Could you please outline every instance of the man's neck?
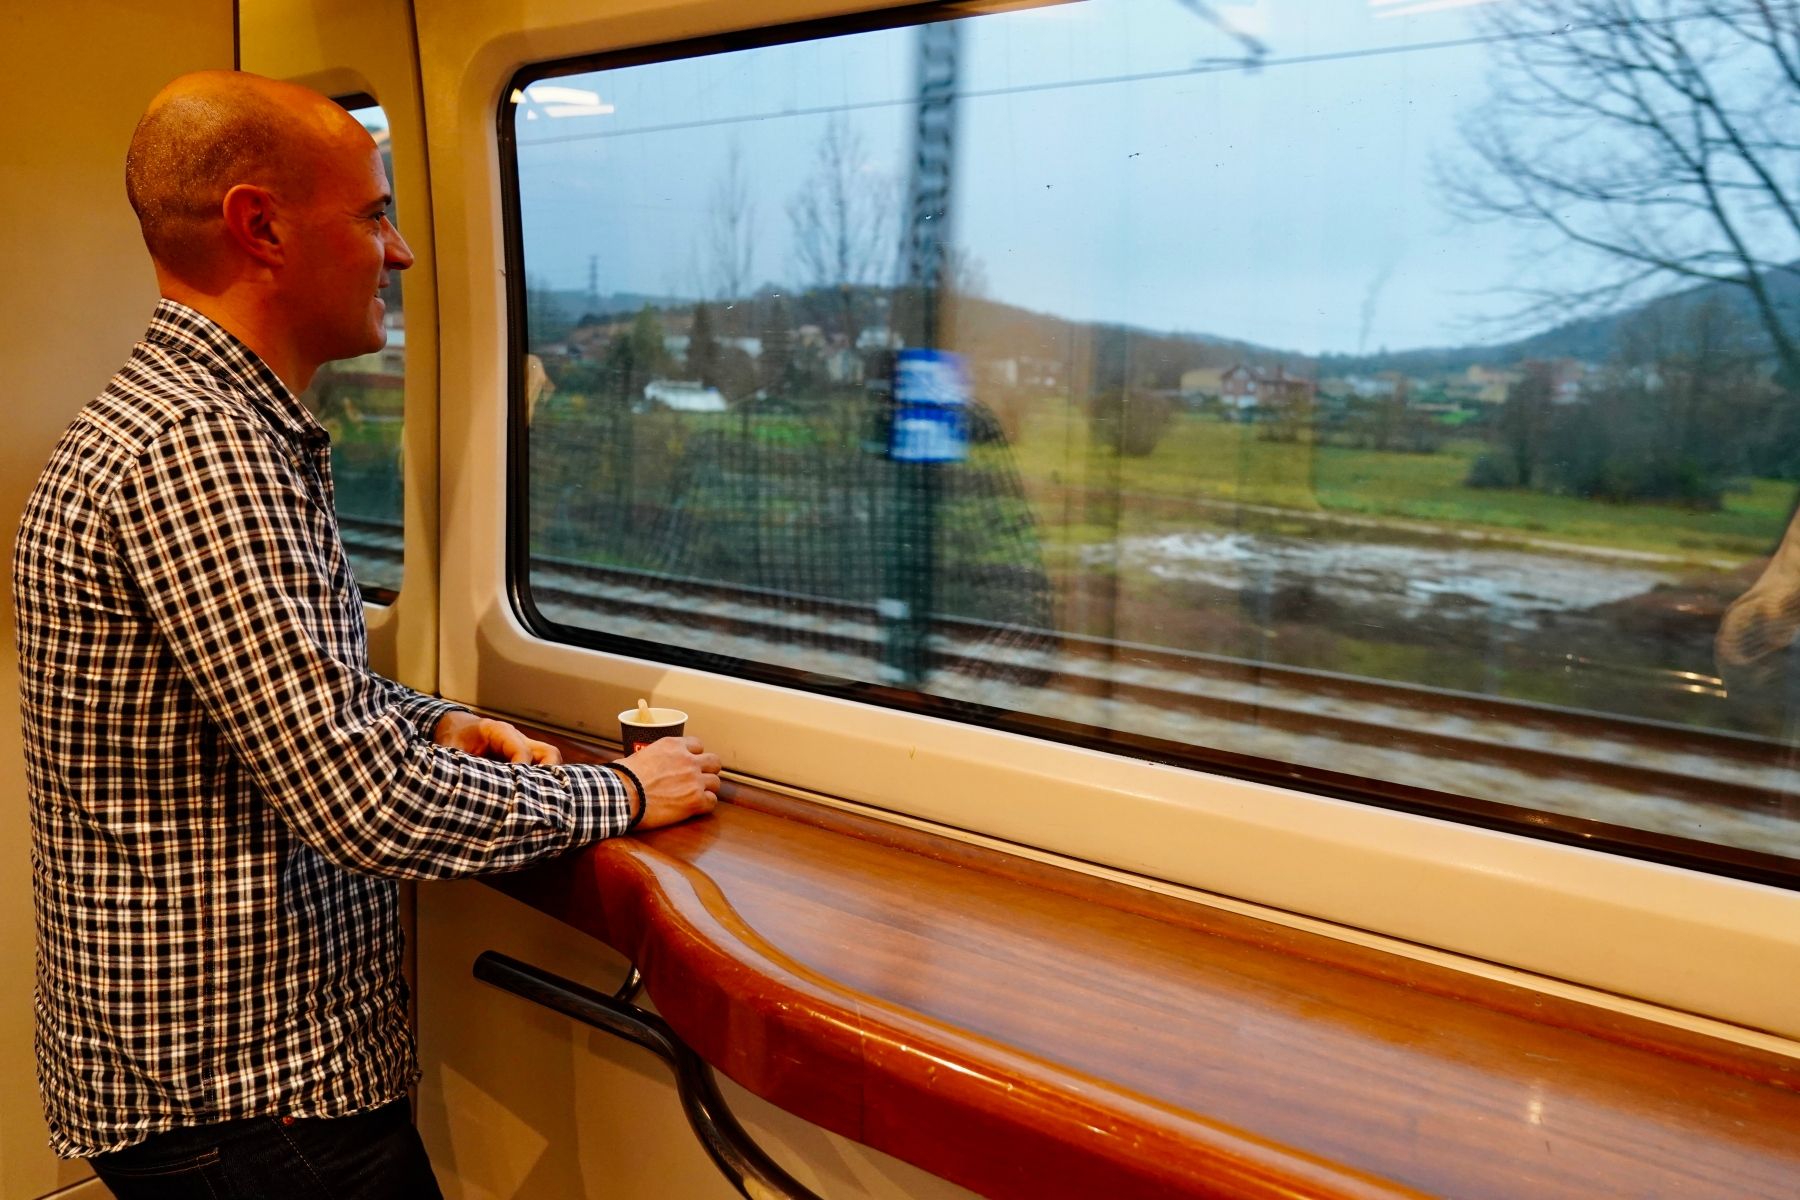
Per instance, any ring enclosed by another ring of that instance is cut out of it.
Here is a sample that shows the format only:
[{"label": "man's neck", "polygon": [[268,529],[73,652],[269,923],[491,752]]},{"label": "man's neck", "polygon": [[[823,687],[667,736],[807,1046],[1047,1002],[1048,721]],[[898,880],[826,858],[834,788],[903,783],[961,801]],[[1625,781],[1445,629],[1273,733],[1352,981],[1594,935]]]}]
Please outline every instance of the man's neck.
[{"label": "man's neck", "polygon": [[256,291],[242,286],[229,286],[218,292],[203,291],[158,271],[160,295],[199,312],[241,341],[260,358],[296,396],[305,391],[317,370],[317,364],[304,362],[279,331],[279,323],[272,319]]}]

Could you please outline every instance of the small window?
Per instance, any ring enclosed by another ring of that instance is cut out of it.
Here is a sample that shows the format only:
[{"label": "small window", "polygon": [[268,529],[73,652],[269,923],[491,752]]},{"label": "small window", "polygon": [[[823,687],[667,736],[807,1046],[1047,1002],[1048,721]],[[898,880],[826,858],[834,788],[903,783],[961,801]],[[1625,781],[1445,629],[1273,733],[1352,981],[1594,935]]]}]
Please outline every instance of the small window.
[{"label": "small window", "polygon": [[[346,548],[365,602],[391,604],[401,587],[403,562],[403,506],[402,461],[406,334],[402,272],[393,272],[381,294],[386,310],[387,342],[383,349],[355,359],[326,363],[302,399],[331,435],[332,468],[338,518]],[[389,123],[383,109],[367,96],[339,98],[339,102],[363,124],[378,144],[390,182],[393,177]],[[401,217],[395,209],[392,220],[398,225]]]},{"label": "small window", "polygon": [[1719,12],[1582,24],[1538,6],[1499,3],[1219,4],[1094,0],[892,28],[843,21],[538,68],[521,75],[506,102],[517,363],[513,556],[524,617],[545,636],[1791,885],[1800,853],[1793,756],[1800,711],[1800,527],[1787,531],[1800,491],[1800,173],[1792,14]]}]

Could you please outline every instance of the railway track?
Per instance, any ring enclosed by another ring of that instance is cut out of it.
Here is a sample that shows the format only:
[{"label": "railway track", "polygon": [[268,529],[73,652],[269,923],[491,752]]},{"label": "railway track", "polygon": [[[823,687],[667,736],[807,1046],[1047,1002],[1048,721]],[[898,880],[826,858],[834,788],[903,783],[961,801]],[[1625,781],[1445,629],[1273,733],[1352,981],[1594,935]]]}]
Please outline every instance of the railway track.
[{"label": "railway track", "polygon": [[[1761,850],[1785,829],[1800,850],[1800,834],[1791,831],[1796,755],[1781,743],[1758,737],[1124,642],[947,617],[933,620],[934,693],[1083,724],[1123,728],[1333,769],[1351,749],[1409,761],[1379,777],[1476,797],[1522,778],[1565,797],[1567,810],[1605,820],[1623,804],[1674,802],[1670,833],[1692,824],[1693,813],[1729,811],[1748,824],[1733,840]],[[734,658],[766,658],[768,646],[784,647],[783,661],[843,678],[876,679],[884,648],[884,625],[876,606],[563,560],[537,559],[532,596],[547,618],[574,626],[693,645],[700,634],[706,648]],[[378,557],[398,554],[398,531],[347,520],[344,533],[353,553]],[[1707,689],[1716,680],[1664,679],[1662,684]]]}]

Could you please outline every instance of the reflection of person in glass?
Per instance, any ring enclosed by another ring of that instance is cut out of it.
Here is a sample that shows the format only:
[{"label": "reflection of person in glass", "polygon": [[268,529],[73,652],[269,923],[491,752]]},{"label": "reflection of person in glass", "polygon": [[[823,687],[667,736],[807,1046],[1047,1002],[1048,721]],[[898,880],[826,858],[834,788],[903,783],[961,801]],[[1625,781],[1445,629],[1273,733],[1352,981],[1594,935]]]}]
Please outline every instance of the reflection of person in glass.
[{"label": "reflection of person in glass", "polygon": [[1732,699],[1800,699],[1793,693],[1800,680],[1791,668],[1796,635],[1800,633],[1800,509],[1796,510],[1777,550],[1754,584],[1728,607],[1715,639],[1715,661]]}]

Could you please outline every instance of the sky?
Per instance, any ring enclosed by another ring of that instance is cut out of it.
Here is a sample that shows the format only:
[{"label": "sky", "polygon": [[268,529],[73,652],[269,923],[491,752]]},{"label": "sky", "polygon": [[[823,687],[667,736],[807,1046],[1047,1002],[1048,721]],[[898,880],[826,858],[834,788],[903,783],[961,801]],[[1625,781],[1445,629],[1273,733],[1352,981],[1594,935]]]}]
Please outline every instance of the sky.
[{"label": "sky", "polygon": [[[1492,49],[1478,39],[1471,0],[1262,0],[1213,3],[1214,23],[1180,0],[1086,0],[966,20],[960,73],[951,239],[976,267],[990,298],[1072,318],[1228,337],[1299,353],[1366,352],[1488,341],[1519,332],[1496,323],[1520,303],[1511,287],[1574,267],[1539,235],[1507,222],[1466,223],[1449,210],[1440,171],[1468,159],[1457,126],[1487,95]],[[562,77],[533,86],[517,122],[528,275],[555,288],[586,289],[592,261],[600,293],[717,294],[720,275],[712,245],[721,181],[734,151],[742,167],[755,246],[751,278],[785,289],[805,284],[788,207],[815,175],[818,148],[831,121],[842,122],[859,144],[858,179],[900,200],[910,175],[916,30],[901,29]],[[1240,33],[1266,46],[1265,66],[1242,69]],[[889,226],[897,264],[900,221]]]}]

